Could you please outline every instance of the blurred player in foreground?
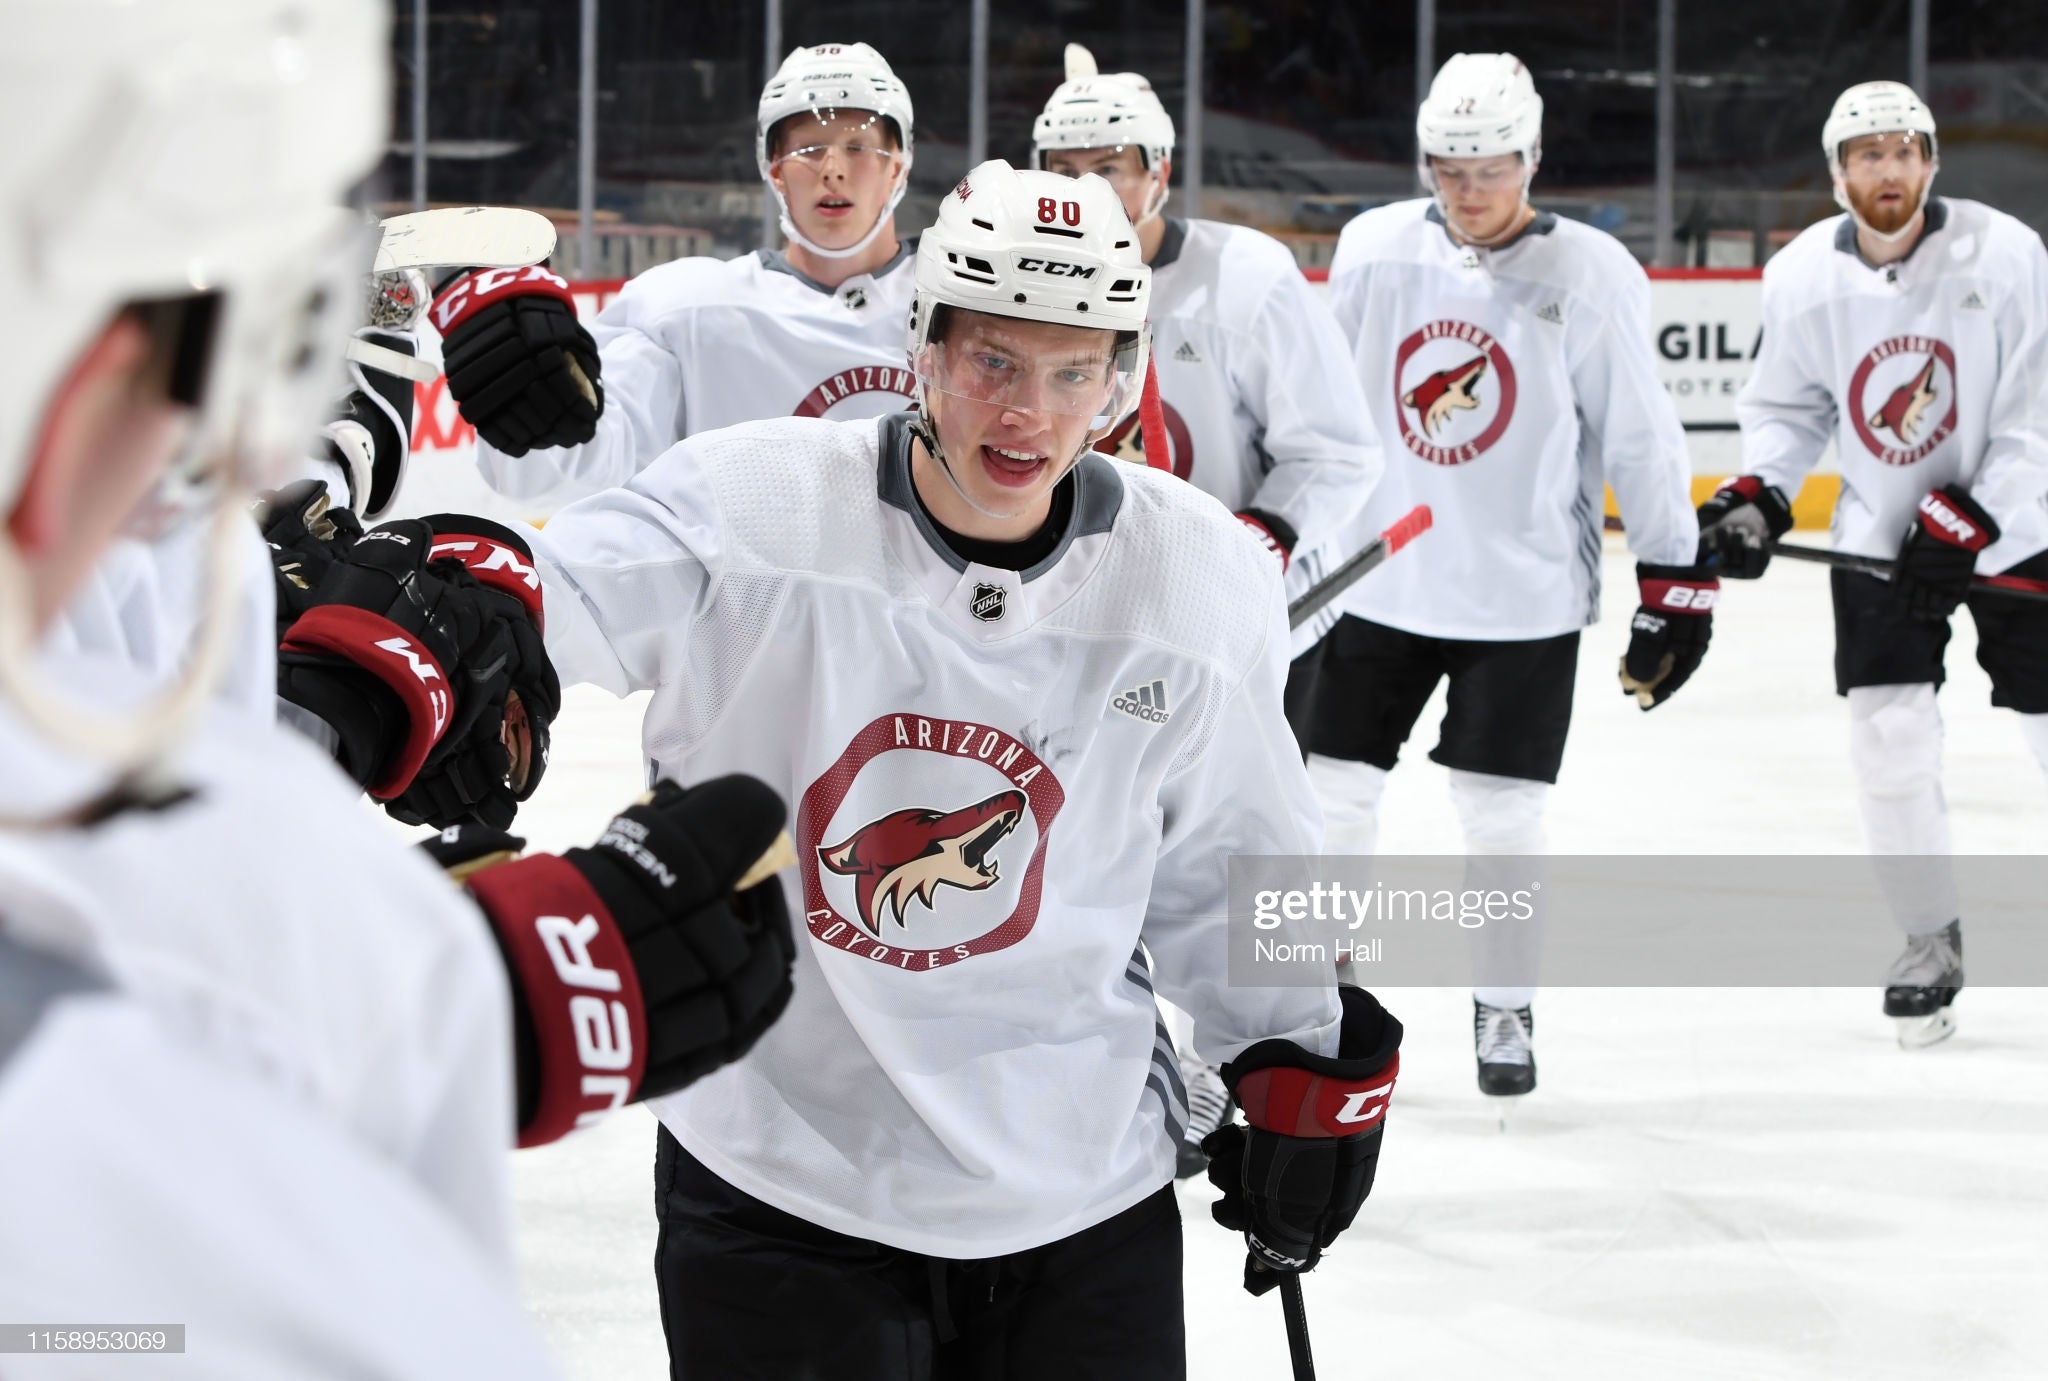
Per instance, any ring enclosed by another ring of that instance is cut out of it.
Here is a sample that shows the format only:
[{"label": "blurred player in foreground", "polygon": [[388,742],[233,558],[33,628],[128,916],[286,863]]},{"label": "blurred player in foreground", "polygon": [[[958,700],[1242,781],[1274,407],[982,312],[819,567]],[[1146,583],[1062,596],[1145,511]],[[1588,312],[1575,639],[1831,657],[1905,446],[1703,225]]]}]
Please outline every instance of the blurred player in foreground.
[{"label": "blurred player in foreground", "polygon": [[1728,576],[1755,579],[1770,561],[1769,543],[1791,527],[1790,497],[1833,439],[1844,477],[1832,524],[1835,551],[1896,560],[1889,580],[1857,570],[1832,571],[1836,688],[1848,703],[1860,815],[1871,854],[1897,860],[1879,872],[1907,945],[1887,977],[1883,1006],[1907,1048],[1933,1044],[1954,1031],[1950,1007],[1963,982],[1962,941],[1947,808],[1941,785],[1942,721],[1937,702],[1952,614],[1966,603],[1978,630],[1978,659],[1992,681],[1992,705],[2015,710],[2033,756],[2048,770],[2048,608],[1970,588],[1975,575],[2048,581],[2048,255],[2037,232],[1984,204],[1931,195],[1939,161],[1934,118],[1910,87],[1885,80],[1852,86],[1837,99],[1821,137],[1841,214],[1808,228],[1764,268],[1762,350],[1738,402],[1746,469],[1698,510],[1702,536]]},{"label": "blurred player in foreground", "polygon": [[[627,810],[593,849],[502,864],[456,838],[441,843],[472,869],[470,901],[422,855],[398,847],[321,757],[239,709],[207,710],[246,576],[247,493],[266,463],[302,452],[330,395],[367,251],[341,202],[382,151],[389,33],[376,7],[314,0],[191,0],[140,7],[103,0],[27,0],[10,8],[0,105],[17,134],[0,153],[0,288],[38,328],[0,348],[0,1166],[0,1292],[11,1322],[185,1323],[187,1354],[133,1363],[138,1374],[220,1377],[546,1375],[551,1371],[516,1301],[504,1152],[515,1137],[537,1143],[633,1097],[668,1091],[740,1051],[786,1000],[787,926],[778,895],[730,890],[779,825],[782,807],[760,783],[715,784]],[[174,531],[197,523],[207,605],[197,650],[176,673],[41,642],[118,533]],[[8,1357],[7,1375],[79,1374],[79,1358]],[[386,660],[429,664],[395,626],[377,636]]]}]

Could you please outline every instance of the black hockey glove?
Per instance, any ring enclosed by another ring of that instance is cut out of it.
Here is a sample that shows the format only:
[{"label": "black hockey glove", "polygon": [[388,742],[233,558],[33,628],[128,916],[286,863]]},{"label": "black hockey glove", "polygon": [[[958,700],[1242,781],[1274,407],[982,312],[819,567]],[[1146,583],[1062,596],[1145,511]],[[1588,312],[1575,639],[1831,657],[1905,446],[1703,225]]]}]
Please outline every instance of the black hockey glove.
[{"label": "black hockey glove", "polygon": [[399,797],[451,732],[461,741],[478,719],[502,708],[516,654],[511,629],[525,614],[513,598],[483,588],[465,572],[452,566],[438,573],[426,570],[433,534],[423,521],[389,523],[366,533],[335,560],[308,595],[309,607],[293,622],[280,641],[278,695],[324,722],[336,734],[335,756],[344,770],[380,802]]},{"label": "black hockey glove", "polygon": [[490,445],[511,456],[524,455],[528,450],[580,444],[591,440],[604,407],[599,357],[593,338],[579,323],[566,282],[539,265],[526,269],[478,269],[455,278],[436,295],[428,315],[443,337],[444,370],[462,415]]},{"label": "black hockey glove", "polygon": [[2000,527],[1960,485],[1949,484],[1924,496],[1918,507],[1918,521],[1904,539],[1892,579],[1893,593],[1911,619],[1935,622],[1947,621],[1967,594],[1979,552],[2000,538]]},{"label": "black hockey glove", "polygon": [[[414,379],[353,358],[346,365],[350,389],[340,400],[320,436],[326,459],[340,467],[347,478],[351,508],[373,519],[384,513],[393,500],[410,452],[415,396]],[[356,342],[411,359],[417,354],[418,339],[408,331],[366,326],[355,331]]]},{"label": "black hockey glove", "polygon": [[1362,988],[1339,987],[1343,1015],[1338,1056],[1320,1057],[1287,1040],[1259,1041],[1221,1071],[1251,1125],[1228,1124],[1204,1139],[1211,1181],[1224,1195],[1211,1209],[1221,1226],[1244,1233],[1248,1249],[1243,1286],[1255,1296],[1274,1288],[1283,1273],[1311,1270],[1327,1247],[1349,1227],[1372,1188],[1387,1109],[1398,1073],[1402,1025]]},{"label": "black hockey glove", "polygon": [[1258,509],[1245,509],[1234,515],[1249,529],[1257,540],[1280,561],[1282,571],[1286,570],[1291,561],[1292,553],[1298,541],[1298,534],[1291,525],[1277,515]]},{"label": "black hockey glove", "polygon": [[519,1074],[519,1146],[549,1142],[625,1103],[671,1093],[746,1053],[788,1004],[795,949],[782,887],[772,872],[796,861],[781,830],[787,812],[773,791],[757,779],[729,775],[687,790],[668,782],[614,819],[594,847],[529,858],[474,872],[466,883],[494,927],[512,979]]},{"label": "black hockey glove", "polygon": [[1697,561],[1732,579],[1757,579],[1764,574],[1771,556],[1770,544],[1793,527],[1793,515],[1782,491],[1751,474],[1728,480],[1697,510],[1700,539]]},{"label": "black hockey glove", "polygon": [[362,535],[362,525],[351,510],[330,508],[327,487],[318,479],[307,479],[260,495],[252,510],[264,540],[270,546],[276,590],[277,635],[280,641],[292,624],[313,605],[313,591],[330,568]]},{"label": "black hockey glove", "polygon": [[1710,641],[1713,609],[1719,596],[1718,580],[1705,568],[1637,564],[1641,602],[1631,623],[1631,641],[1618,669],[1623,693],[1633,695],[1645,712],[1664,702],[1691,677],[1702,661]]},{"label": "black hockey glove", "polygon": [[472,661],[457,670],[457,711],[452,725],[405,790],[386,804],[387,812],[405,823],[443,827],[468,820],[505,829],[541,781],[548,759],[551,723],[560,709],[561,691],[542,639],[542,593],[529,544],[518,532],[488,520],[464,515],[436,514],[424,519],[434,531],[429,570],[446,581],[480,586],[508,647],[490,646],[509,655],[500,667]]}]

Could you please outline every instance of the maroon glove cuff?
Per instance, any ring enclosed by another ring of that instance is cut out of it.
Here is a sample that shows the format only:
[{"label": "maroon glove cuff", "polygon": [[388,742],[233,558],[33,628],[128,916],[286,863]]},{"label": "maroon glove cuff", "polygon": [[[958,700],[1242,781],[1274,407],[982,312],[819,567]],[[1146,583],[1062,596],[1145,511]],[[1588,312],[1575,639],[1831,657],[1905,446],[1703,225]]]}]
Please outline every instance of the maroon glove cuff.
[{"label": "maroon glove cuff", "polygon": [[280,653],[319,653],[336,657],[373,675],[397,695],[407,712],[407,737],[382,778],[368,785],[369,795],[384,801],[403,793],[449,725],[453,702],[446,673],[431,651],[389,619],[355,606],[329,604],[313,607],[291,625],[280,645]]},{"label": "maroon glove cuff", "polygon": [[435,533],[430,553],[430,560],[452,559],[461,561],[479,583],[519,600],[537,630],[544,630],[542,586],[527,542],[512,529],[473,515],[434,514],[425,519]]},{"label": "maroon glove cuff", "polygon": [[1379,1128],[1400,1070],[1397,1051],[1379,1071],[1365,1078],[1346,1078],[1293,1066],[1276,1066],[1255,1070],[1240,1077],[1234,1091],[1251,1126],[1284,1135],[1304,1138],[1349,1137]]},{"label": "maroon glove cuff", "polygon": [[1659,613],[1694,615],[1710,615],[1718,600],[1719,578],[1671,574],[1640,574],[1639,578],[1640,600],[1643,607]]},{"label": "maroon glove cuff", "polygon": [[1279,560],[1284,572],[1290,563],[1294,535],[1291,531],[1283,532],[1284,524],[1266,515],[1248,509],[1234,514],[1264,547]]},{"label": "maroon glove cuff", "polygon": [[1981,551],[1999,538],[2001,530],[1988,513],[1958,486],[1950,485],[1924,495],[1918,506],[1919,525],[1931,538],[1973,553]]},{"label": "maroon glove cuff", "polygon": [[521,1148],[552,1141],[629,1103],[644,1074],[648,1047],[644,1001],[625,938],[593,886],[575,866],[557,855],[537,855],[475,873],[467,883],[498,935],[533,1025],[538,1055],[538,1095],[533,1114],[517,1132]]},{"label": "maroon glove cuff", "polygon": [[436,330],[445,338],[478,310],[515,296],[543,295],[556,297],[574,314],[575,301],[566,281],[539,265],[522,268],[495,268],[479,270],[461,275],[435,295],[429,314]]}]

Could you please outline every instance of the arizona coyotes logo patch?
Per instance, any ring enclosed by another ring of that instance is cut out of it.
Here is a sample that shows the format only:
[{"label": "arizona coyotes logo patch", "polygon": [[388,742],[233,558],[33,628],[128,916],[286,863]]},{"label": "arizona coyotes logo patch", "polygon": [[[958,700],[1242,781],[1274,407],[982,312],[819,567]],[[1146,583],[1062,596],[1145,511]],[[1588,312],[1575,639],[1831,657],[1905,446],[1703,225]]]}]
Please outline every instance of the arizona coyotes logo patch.
[{"label": "arizona coyotes logo patch", "polygon": [[1927,456],[1954,432],[1958,419],[1954,356],[1948,344],[1930,336],[1902,335],[1879,344],[1859,362],[1851,378],[1846,403],[1856,435],[1869,452],[1884,464],[1907,466]]},{"label": "arizona coyotes logo patch", "polygon": [[873,937],[881,937],[883,919],[893,905],[897,929],[906,927],[905,912],[913,899],[931,910],[941,885],[975,892],[992,886],[1001,876],[991,851],[1014,831],[1027,805],[1023,795],[1011,789],[950,813],[918,808],[899,810],[862,826],[843,843],[819,850],[823,864],[833,872],[855,877],[859,919]]},{"label": "arizona coyotes logo patch", "polygon": [[1415,456],[1434,464],[1457,465],[1476,459],[1498,441],[1512,419],[1517,387],[1512,362],[1496,338],[1470,323],[1442,319],[1424,326],[1404,340],[1396,353],[1393,382],[1399,431],[1403,445]]},{"label": "arizona coyotes logo patch", "polygon": [[1036,923],[1049,830],[1064,801],[1063,789],[1045,762],[1022,741],[1001,729],[975,722],[904,713],[884,715],[860,730],[832,766],[806,789],[796,816],[807,927],[815,940],[858,957],[922,973],[1022,941]]},{"label": "arizona coyotes logo patch", "polygon": [[794,411],[792,416],[823,418],[847,398],[865,394],[878,393],[888,395],[886,411],[893,411],[908,407],[916,389],[915,377],[909,369],[901,367],[863,365],[839,371],[809,392]]},{"label": "arizona coyotes logo patch", "polygon": [[[1116,426],[1095,448],[1117,459],[1142,466],[1150,463],[1145,451],[1141,413],[1134,412]],[[1191,476],[1194,460],[1194,448],[1190,429],[1181,414],[1162,397],[1161,404],[1171,456],[1171,470],[1177,477],[1186,480]]]}]

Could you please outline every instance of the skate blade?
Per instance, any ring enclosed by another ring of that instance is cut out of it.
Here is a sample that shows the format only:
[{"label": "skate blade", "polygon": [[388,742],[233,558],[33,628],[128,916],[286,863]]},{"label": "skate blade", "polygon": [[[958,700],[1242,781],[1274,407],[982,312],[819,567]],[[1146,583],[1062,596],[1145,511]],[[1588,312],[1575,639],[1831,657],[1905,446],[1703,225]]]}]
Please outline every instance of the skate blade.
[{"label": "skate blade", "polygon": [[1944,1041],[1954,1034],[1955,1024],[1953,1017],[1946,1007],[1926,1016],[1894,1018],[1899,1046],[1904,1050],[1924,1049]]}]

